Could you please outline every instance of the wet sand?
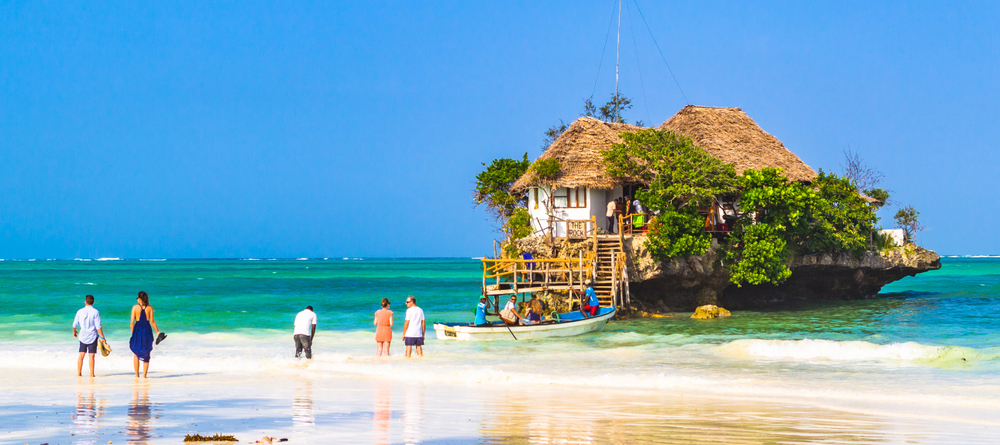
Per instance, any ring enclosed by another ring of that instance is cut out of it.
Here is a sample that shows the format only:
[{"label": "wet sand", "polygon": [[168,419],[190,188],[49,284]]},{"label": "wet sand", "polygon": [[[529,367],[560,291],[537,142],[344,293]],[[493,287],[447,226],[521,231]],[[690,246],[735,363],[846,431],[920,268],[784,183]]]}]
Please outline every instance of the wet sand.
[{"label": "wet sand", "polygon": [[266,435],[290,439],[288,443],[421,443],[430,444],[463,443],[515,444],[544,443],[678,443],[690,444],[825,443],[997,443],[1000,439],[1000,418],[949,418],[945,410],[934,417],[872,405],[829,409],[809,400],[798,402],[703,395],[693,387],[685,391],[638,391],[515,382],[453,385],[438,383],[288,373],[281,375],[262,373],[152,373],[150,379],[140,380],[126,372],[79,378],[48,370],[9,370],[0,384],[0,435],[5,443],[94,444],[177,444],[185,434],[234,434],[243,444]]}]

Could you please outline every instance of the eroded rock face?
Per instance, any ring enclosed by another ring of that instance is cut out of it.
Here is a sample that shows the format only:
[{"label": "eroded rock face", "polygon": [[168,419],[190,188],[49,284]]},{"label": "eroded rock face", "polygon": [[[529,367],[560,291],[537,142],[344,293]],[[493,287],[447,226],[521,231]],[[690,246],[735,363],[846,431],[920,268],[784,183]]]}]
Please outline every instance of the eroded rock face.
[{"label": "eroded rock face", "polygon": [[[793,275],[780,286],[766,285],[737,287],[729,281],[729,273],[723,260],[712,250],[702,255],[676,258],[661,262],[653,259],[644,245],[645,235],[626,236],[624,248],[627,252],[631,299],[634,309],[654,313],[693,309],[705,305],[720,305],[733,309],[741,309],[765,306],[790,301],[863,299],[875,297],[884,285],[915,274],[941,268],[940,258],[935,252],[911,245],[877,253],[867,253],[861,256],[820,254],[795,257],[788,263]],[[536,258],[553,257],[577,257],[580,251],[586,252],[593,248],[590,241],[571,243],[558,239],[551,248],[543,237],[517,241],[521,251],[531,252]]]},{"label": "eroded rock face", "polygon": [[865,299],[875,297],[886,284],[927,271],[941,268],[940,258],[936,253],[913,245],[908,245],[878,254],[869,252],[859,258],[848,254],[832,255],[810,255],[794,258],[789,266],[793,275],[780,286],[766,285],[738,287],[732,284],[724,290],[720,299],[721,304],[735,308],[758,307],[776,303],[792,301]]}]

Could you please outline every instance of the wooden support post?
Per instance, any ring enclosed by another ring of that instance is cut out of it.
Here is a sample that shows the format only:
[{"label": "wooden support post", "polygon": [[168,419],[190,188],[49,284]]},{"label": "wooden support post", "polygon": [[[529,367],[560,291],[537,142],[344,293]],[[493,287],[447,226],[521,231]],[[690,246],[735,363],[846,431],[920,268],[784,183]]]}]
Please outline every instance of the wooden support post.
[{"label": "wooden support post", "polygon": [[513,263],[513,290],[515,294],[517,293],[518,285],[518,278],[517,274],[518,268],[517,269],[518,261],[515,260]]},{"label": "wooden support post", "polygon": [[573,291],[573,275],[570,264],[566,264],[567,268],[569,271],[567,275],[568,275],[569,280],[568,281],[569,287],[571,290],[570,292],[572,295]]},{"label": "wooden support post", "polygon": [[545,273],[544,282],[546,289],[548,288],[550,280],[550,269],[551,263],[547,262],[545,264]]},{"label": "wooden support post", "polygon": [[612,257],[612,266],[611,270],[612,274],[611,275],[612,283],[611,296],[613,300],[616,294],[617,282],[616,278],[617,272],[617,268],[616,264],[617,256],[613,254]]}]

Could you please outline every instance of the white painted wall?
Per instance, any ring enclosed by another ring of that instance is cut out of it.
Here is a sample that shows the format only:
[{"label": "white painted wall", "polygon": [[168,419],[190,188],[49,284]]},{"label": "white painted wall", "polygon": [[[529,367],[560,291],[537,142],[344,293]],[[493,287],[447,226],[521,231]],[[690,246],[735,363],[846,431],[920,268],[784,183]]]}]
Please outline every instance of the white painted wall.
[{"label": "white painted wall", "polygon": [[887,235],[893,239],[894,243],[898,246],[904,246],[905,242],[905,231],[902,229],[896,228],[898,229],[883,229],[878,232],[883,235]]},{"label": "white painted wall", "polygon": [[[553,210],[553,216],[564,219],[575,220],[588,220],[595,215],[598,227],[605,227],[605,215],[607,200],[607,190],[587,188],[587,206],[579,208],[557,208]],[[548,224],[548,215],[546,205],[549,201],[550,188],[546,186],[540,186],[537,193],[539,202],[535,209],[535,188],[528,189],[528,210],[532,220],[532,228],[537,231],[547,228]],[[565,222],[555,222],[554,227],[554,237],[565,237],[567,228]],[[594,229],[588,226],[588,230]]]}]

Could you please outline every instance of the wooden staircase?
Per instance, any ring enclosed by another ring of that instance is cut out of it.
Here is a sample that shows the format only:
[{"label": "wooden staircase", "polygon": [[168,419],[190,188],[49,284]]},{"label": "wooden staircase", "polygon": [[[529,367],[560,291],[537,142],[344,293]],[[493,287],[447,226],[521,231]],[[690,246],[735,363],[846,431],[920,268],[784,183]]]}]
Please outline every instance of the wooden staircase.
[{"label": "wooden staircase", "polygon": [[608,236],[596,236],[596,272],[595,270],[596,279],[593,284],[602,307],[612,306],[614,304],[612,293],[614,287],[613,282],[615,259],[622,250],[621,238],[617,235],[612,235]]}]

